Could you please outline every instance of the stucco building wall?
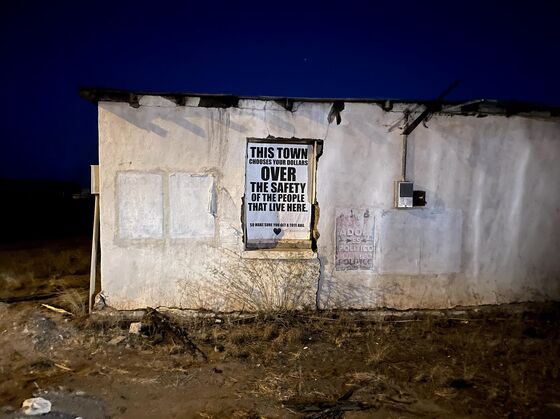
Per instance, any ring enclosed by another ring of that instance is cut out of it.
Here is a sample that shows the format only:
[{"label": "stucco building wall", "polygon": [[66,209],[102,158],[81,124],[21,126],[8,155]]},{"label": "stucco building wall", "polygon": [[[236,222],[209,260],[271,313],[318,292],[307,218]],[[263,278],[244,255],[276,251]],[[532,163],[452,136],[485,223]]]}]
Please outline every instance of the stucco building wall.
[{"label": "stucco building wall", "polygon": [[[436,114],[409,137],[408,176],[418,189],[426,190],[428,206],[407,210],[393,209],[394,181],[401,177],[402,109],[386,111],[376,104],[346,103],[339,124],[327,122],[332,103],[300,102],[290,112],[272,100],[241,100],[236,108],[197,107],[198,98],[188,98],[185,107],[158,96],[143,96],[138,108],[119,102],[99,102],[101,236],[101,286],[110,306],[123,309],[159,305],[220,310],[319,307],[371,308],[375,307],[426,308],[560,298],[560,258],[556,257],[558,246],[560,200],[556,184],[560,178],[560,121],[548,118],[491,116],[482,117]],[[244,251],[242,211],[247,138],[271,138],[323,139],[323,152],[317,164],[316,198],[320,209],[317,251]],[[368,270],[338,270],[336,264],[336,216],[356,212],[373,218],[373,267]]]}]

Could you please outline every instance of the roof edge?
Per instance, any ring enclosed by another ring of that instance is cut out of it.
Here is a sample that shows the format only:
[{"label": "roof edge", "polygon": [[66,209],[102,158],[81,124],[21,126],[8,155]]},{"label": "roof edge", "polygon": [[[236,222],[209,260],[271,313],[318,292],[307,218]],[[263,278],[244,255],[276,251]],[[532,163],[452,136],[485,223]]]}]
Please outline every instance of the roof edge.
[{"label": "roof edge", "polygon": [[477,114],[500,114],[504,115],[529,114],[537,114],[541,116],[560,117],[560,107],[519,101],[487,99],[479,99],[455,101],[415,100],[391,98],[319,98],[288,96],[250,96],[230,94],[203,93],[191,92],[134,91],[131,90],[96,87],[83,87],[78,90],[81,97],[93,103],[104,102],[121,102],[126,103],[136,108],[140,106],[139,101],[142,96],[158,96],[166,98],[184,107],[187,98],[198,97],[202,99],[199,106],[206,107],[237,107],[240,100],[251,100],[274,101],[280,103],[287,108],[291,108],[290,103],[299,102],[332,103],[338,102],[357,103],[371,103],[380,105],[384,110],[391,110],[394,104],[401,104],[438,105],[436,112],[468,115]]}]

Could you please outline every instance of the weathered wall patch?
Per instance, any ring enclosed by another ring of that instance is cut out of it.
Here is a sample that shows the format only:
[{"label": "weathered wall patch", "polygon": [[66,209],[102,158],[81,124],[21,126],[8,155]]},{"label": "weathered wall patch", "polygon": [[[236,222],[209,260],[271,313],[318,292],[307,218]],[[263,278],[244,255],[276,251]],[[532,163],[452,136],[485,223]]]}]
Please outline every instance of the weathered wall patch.
[{"label": "weathered wall patch", "polygon": [[336,211],[336,256],[335,264],[336,270],[342,271],[351,270],[373,270],[374,246],[374,219],[372,209],[345,209]]},{"label": "weathered wall patch", "polygon": [[161,174],[132,172],[118,172],[116,178],[116,192],[118,223],[118,239],[159,239],[163,237],[163,178]]},{"label": "weathered wall patch", "polygon": [[459,272],[461,268],[461,252],[463,219],[461,211],[456,209],[438,209],[404,210],[393,209],[376,211],[378,242],[376,265],[378,271],[382,273],[416,275],[454,273]]},{"label": "weathered wall patch", "polygon": [[209,175],[195,175],[188,173],[175,173],[169,176],[169,210],[170,224],[169,229],[170,237],[175,238],[206,238],[213,237],[214,233],[214,219],[213,212],[214,210],[212,188],[213,188],[213,177]]}]

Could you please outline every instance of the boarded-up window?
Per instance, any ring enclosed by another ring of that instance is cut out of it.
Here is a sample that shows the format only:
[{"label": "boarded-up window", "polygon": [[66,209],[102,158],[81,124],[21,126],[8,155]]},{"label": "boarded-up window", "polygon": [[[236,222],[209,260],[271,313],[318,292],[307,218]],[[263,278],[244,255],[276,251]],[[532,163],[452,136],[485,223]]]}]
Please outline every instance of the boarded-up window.
[{"label": "boarded-up window", "polygon": [[245,206],[245,244],[248,249],[269,248],[311,248],[311,228],[313,208],[315,201],[314,183],[315,179],[316,143],[312,141],[277,141],[249,140],[247,144],[246,161]]},{"label": "boarded-up window", "polygon": [[117,184],[116,184],[118,215],[118,237],[122,239],[158,239],[163,237],[163,182],[162,175],[158,174],[129,172],[121,172],[117,174]]}]

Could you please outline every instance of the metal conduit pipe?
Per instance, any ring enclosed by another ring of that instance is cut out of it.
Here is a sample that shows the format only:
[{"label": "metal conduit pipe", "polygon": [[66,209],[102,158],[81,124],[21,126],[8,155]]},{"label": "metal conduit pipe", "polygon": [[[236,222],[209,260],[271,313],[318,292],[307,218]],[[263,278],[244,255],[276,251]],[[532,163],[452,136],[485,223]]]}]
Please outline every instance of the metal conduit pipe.
[{"label": "metal conduit pipe", "polygon": [[402,181],[406,181],[407,156],[408,137],[405,133],[402,137],[402,150],[401,171],[401,179]]}]

